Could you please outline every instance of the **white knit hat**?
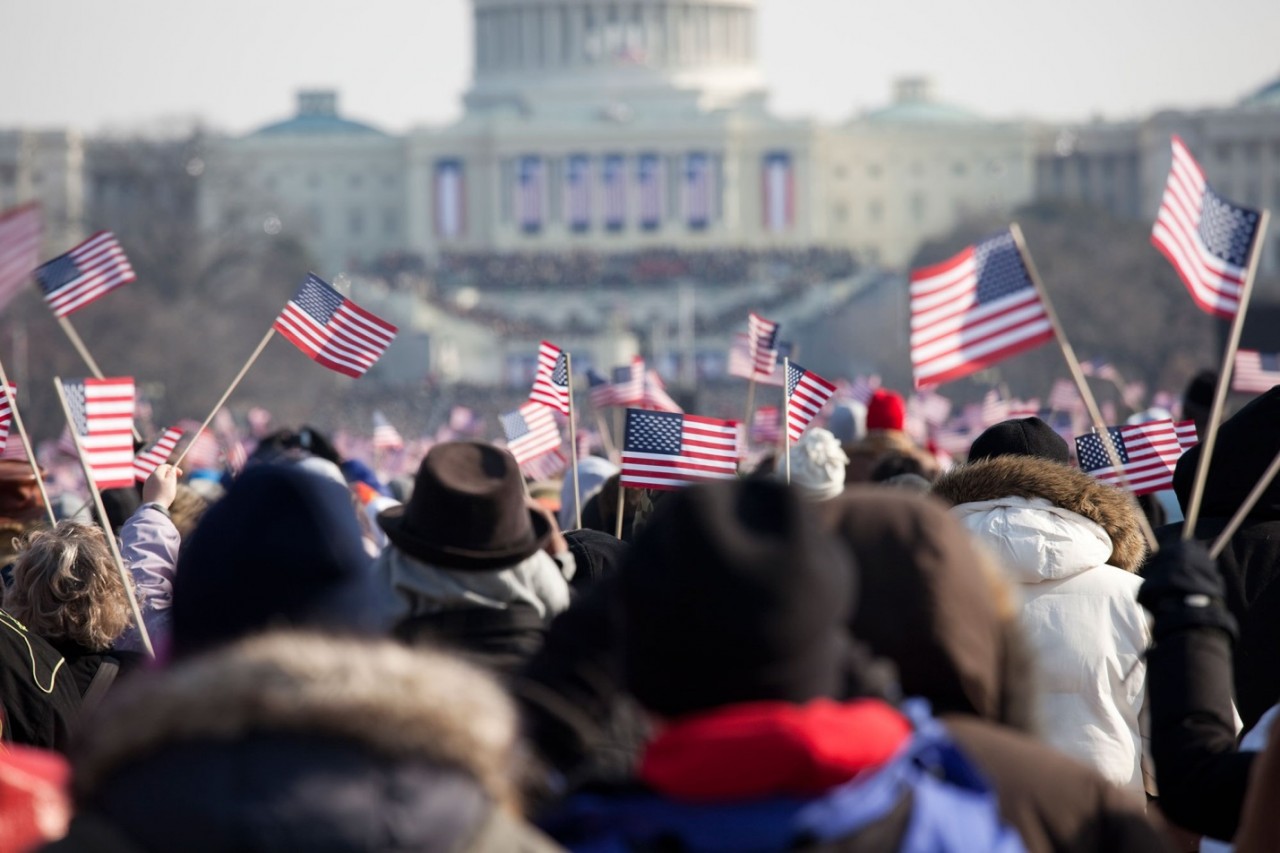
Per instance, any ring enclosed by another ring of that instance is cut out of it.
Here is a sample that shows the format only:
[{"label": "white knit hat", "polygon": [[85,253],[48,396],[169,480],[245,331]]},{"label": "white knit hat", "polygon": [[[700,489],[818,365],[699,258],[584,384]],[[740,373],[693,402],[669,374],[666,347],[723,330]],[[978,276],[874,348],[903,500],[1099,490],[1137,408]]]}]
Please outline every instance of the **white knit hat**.
[{"label": "white knit hat", "polygon": [[[814,428],[807,431],[790,450],[791,483],[799,487],[808,499],[818,501],[833,498],[842,493],[845,483],[845,470],[849,460],[835,436],[826,429]],[[785,476],[783,470],[776,472],[781,476]]]}]

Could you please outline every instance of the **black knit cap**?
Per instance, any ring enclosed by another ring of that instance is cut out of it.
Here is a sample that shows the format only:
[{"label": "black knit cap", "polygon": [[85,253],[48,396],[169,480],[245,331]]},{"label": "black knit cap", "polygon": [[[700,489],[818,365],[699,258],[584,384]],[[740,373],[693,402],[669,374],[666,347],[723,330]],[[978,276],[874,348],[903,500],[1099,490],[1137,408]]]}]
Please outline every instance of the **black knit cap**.
[{"label": "black knit cap", "polygon": [[626,684],[641,705],[668,718],[734,703],[771,700],[799,703],[840,694],[849,644],[842,627],[854,602],[856,575],[849,555],[817,527],[811,512],[795,491],[777,482],[728,481],[688,488],[672,494],[655,509],[628,554],[618,575],[623,621],[623,665]]},{"label": "black knit cap", "polygon": [[1011,455],[1020,455],[1040,458],[1066,465],[1071,462],[1067,442],[1039,417],[1032,417],[1004,421],[988,428],[972,443],[968,458],[969,462]]}]

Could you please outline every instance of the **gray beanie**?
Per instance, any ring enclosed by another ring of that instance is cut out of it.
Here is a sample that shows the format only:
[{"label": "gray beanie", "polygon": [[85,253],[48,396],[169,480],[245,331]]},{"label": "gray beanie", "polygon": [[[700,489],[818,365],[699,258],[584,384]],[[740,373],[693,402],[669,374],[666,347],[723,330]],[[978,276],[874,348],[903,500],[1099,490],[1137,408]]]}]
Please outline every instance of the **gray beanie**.
[{"label": "gray beanie", "polygon": [[848,445],[862,440],[866,434],[866,419],[867,411],[866,406],[856,400],[846,400],[833,405],[831,412],[828,418],[828,426],[831,432],[842,445]]}]

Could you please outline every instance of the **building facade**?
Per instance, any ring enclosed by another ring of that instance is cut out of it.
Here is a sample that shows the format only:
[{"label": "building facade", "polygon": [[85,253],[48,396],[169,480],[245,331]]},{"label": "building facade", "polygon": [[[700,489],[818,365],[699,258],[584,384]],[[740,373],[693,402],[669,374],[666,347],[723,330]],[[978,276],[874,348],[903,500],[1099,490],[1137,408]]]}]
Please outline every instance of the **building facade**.
[{"label": "building facade", "polygon": [[85,222],[85,144],[79,132],[66,130],[0,130],[0,211],[32,201],[39,202],[45,220],[41,258],[47,258],[62,253],[84,238]]}]

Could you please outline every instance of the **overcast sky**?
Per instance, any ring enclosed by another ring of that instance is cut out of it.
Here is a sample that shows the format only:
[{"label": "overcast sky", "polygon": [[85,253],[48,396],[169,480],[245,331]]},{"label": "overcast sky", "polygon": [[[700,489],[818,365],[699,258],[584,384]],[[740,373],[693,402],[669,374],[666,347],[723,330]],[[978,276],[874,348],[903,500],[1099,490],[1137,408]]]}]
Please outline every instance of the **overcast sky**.
[{"label": "overcast sky", "polygon": [[[345,113],[392,130],[454,118],[470,74],[471,46],[469,0],[223,0],[199,4],[185,0],[9,0],[0,19],[5,35],[0,66],[0,127],[71,126],[85,130],[126,129],[170,118],[200,117],[215,128],[240,132],[291,113],[296,88],[338,87]],[[1230,103],[1280,74],[1280,6],[1273,0],[953,0],[759,0],[762,65],[778,113],[834,120],[885,102],[894,76],[923,73],[933,76],[942,98],[997,117],[1034,116],[1058,119],[1135,116],[1168,106],[1191,107]]]}]

